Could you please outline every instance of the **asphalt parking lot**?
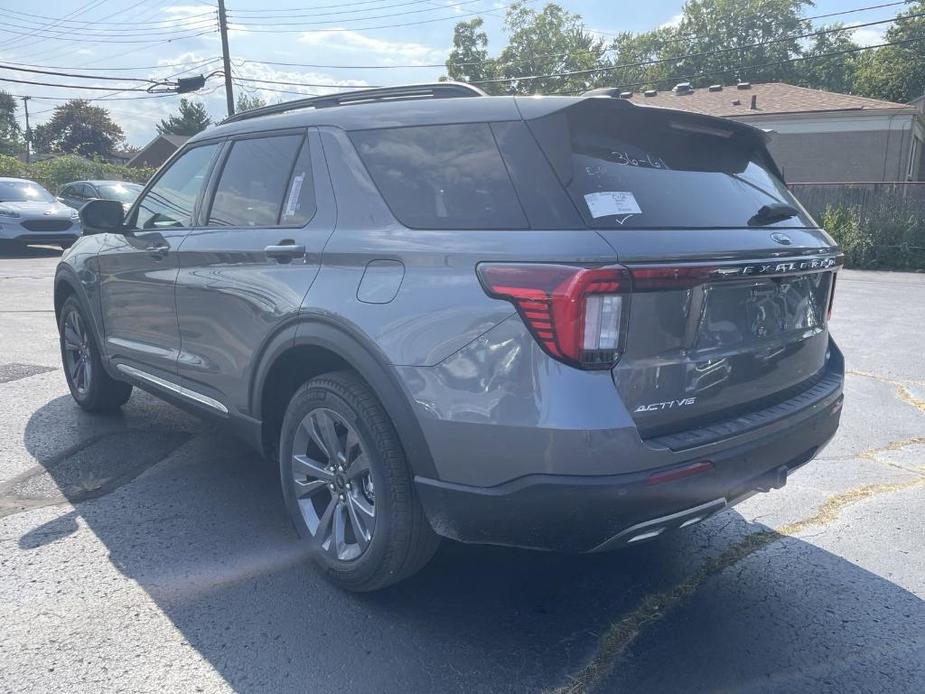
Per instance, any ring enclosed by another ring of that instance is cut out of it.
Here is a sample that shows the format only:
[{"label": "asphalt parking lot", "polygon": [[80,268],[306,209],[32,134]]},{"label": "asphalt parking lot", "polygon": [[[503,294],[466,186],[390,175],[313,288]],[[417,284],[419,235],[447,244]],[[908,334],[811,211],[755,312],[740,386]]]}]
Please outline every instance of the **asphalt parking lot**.
[{"label": "asphalt parking lot", "polygon": [[445,543],[430,566],[411,580],[375,595],[344,595],[312,573],[284,514],[275,469],[220,430],[136,390],[120,416],[85,415],[71,402],[60,367],[50,291],[58,251],[35,249],[0,259],[0,690],[7,692],[328,692],[925,692],[925,275],[843,271],[839,278],[832,329],[849,363],[841,432],[819,458],[792,476],[785,489],[755,497],[695,528],[620,553],[575,557]]}]

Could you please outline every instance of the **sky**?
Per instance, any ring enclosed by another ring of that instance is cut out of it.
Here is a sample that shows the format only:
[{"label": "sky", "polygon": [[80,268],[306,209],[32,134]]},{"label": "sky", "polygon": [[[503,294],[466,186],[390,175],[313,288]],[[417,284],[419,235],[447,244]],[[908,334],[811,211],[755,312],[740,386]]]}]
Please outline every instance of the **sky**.
[{"label": "sky", "polygon": [[[48,120],[55,105],[74,97],[101,99],[94,104],[106,107],[132,146],[143,146],[155,136],[155,123],[176,111],[179,95],[153,96],[146,91],[152,82],[172,77],[205,74],[221,69],[221,44],[216,24],[216,0],[57,0],[51,3],[25,3],[20,0],[0,0],[0,67],[0,88],[18,96],[28,95],[31,126]],[[504,47],[503,20],[507,0],[225,0],[231,29],[229,37],[232,71],[238,79],[309,83],[311,87],[244,81],[234,89],[258,95],[270,102],[298,98],[299,94],[328,93],[349,85],[383,85],[433,81],[446,72],[442,66],[452,45],[453,25],[458,21],[483,16],[491,55]],[[559,0],[559,4],[583,17],[587,27],[605,37],[624,31],[639,32],[679,21],[684,0]],[[215,120],[225,117],[225,99],[222,78],[214,75],[195,98],[202,99]],[[889,0],[818,0],[804,12],[807,17],[882,4]],[[893,6],[823,20],[856,24],[892,18],[903,6]],[[865,45],[881,42],[888,24],[856,29],[854,40]],[[96,76],[96,80],[23,72],[27,68]],[[35,82],[104,87],[100,89],[41,86]],[[533,5],[540,9],[546,0],[535,0]]]}]

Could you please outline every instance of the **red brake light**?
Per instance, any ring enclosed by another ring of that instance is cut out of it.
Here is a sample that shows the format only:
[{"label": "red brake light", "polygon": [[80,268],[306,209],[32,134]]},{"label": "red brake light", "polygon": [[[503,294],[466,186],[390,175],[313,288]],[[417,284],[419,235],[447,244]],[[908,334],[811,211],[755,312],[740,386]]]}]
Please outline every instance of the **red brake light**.
[{"label": "red brake light", "polygon": [[522,318],[538,341],[550,355],[562,361],[584,368],[608,368],[616,361],[622,349],[627,295],[631,288],[628,270],[620,266],[590,268],[568,265],[529,263],[483,263],[478,266],[478,274],[487,293],[491,296],[507,300],[514,304]]},{"label": "red brake light", "polygon": [[829,291],[829,296],[826,319],[827,323],[831,319],[833,310],[835,288],[837,277],[837,273],[832,273],[831,283]]}]

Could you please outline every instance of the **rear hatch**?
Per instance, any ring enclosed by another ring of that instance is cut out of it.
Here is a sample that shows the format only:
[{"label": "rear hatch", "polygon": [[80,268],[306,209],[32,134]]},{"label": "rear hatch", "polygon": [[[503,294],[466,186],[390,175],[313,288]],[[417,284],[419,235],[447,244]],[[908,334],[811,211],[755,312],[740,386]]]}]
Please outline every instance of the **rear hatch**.
[{"label": "rear hatch", "polygon": [[591,98],[551,115],[527,122],[581,215],[613,248],[620,264],[630,269],[632,280],[623,354],[612,370],[615,384],[644,438],[673,434],[770,407],[809,388],[824,376],[828,351],[827,315],[841,258],[837,248],[787,190],[767,150],[765,133],[739,123],[676,111],[638,107],[617,99]]}]

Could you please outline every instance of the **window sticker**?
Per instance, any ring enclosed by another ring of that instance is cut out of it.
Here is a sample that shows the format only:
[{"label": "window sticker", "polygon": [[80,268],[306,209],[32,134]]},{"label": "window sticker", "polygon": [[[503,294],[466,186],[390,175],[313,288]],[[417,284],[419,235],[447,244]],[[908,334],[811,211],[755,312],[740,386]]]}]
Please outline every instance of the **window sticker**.
[{"label": "window sticker", "polygon": [[302,187],[306,174],[303,172],[293,178],[284,213],[284,217],[289,217],[295,215]]},{"label": "window sticker", "polygon": [[624,220],[618,220],[622,224],[628,216],[635,214],[641,214],[642,212],[632,192],[612,191],[599,191],[583,195],[586,203],[593,218],[617,215],[624,216]]}]

